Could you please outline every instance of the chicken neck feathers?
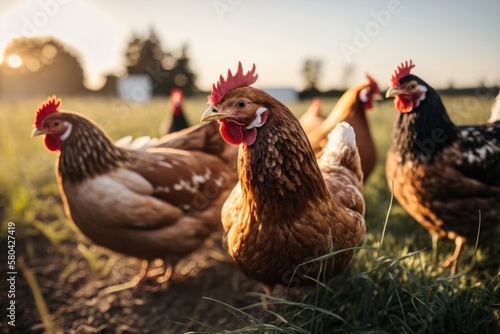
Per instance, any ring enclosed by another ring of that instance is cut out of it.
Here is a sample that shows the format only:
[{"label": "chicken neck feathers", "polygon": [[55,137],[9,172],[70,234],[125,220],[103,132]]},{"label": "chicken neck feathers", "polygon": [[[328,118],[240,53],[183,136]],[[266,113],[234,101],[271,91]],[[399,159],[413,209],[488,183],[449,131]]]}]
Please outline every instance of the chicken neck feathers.
[{"label": "chicken neck feathers", "polygon": [[393,132],[392,149],[400,153],[403,164],[405,161],[421,161],[424,159],[430,159],[446,147],[451,145],[457,136],[455,126],[449,117],[437,92],[424,83],[428,88],[425,99],[421,103],[413,112],[400,114],[396,121]]},{"label": "chicken neck feathers", "polygon": [[189,125],[184,115],[183,111],[179,111],[181,112],[172,116],[172,122],[169,128],[168,133],[171,133],[179,131],[189,127]]},{"label": "chicken neck feathers", "polygon": [[[325,200],[329,194],[312,150],[305,134],[293,115],[283,104],[279,103],[272,108],[265,127],[261,128],[254,144],[250,146],[242,145],[240,148],[239,169],[240,180],[245,194],[252,194],[259,208],[269,207],[269,212],[275,212],[276,217],[281,217],[282,214],[294,216],[297,212],[303,211],[305,206],[309,205],[308,201]],[[280,202],[288,204],[276,207],[269,199],[280,198]],[[279,113],[279,120],[275,117],[274,113]]]},{"label": "chicken neck feathers", "polygon": [[67,140],[63,142],[63,146],[59,158],[57,169],[61,178],[73,183],[77,183],[89,178],[108,172],[116,168],[133,159],[133,155],[129,152],[123,149],[116,147],[107,135],[95,124],[83,117],[75,114],[65,113],[60,113],[65,117],[73,124],[72,133]]}]

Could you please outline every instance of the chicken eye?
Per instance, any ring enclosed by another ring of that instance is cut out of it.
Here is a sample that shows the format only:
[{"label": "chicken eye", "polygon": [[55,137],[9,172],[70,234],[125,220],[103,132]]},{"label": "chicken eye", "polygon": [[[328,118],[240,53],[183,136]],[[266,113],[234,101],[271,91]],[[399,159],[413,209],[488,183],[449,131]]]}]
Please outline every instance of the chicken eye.
[{"label": "chicken eye", "polygon": [[245,108],[247,104],[246,105],[246,101],[242,100],[239,100],[236,104],[237,108],[241,109]]},{"label": "chicken eye", "polygon": [[409,87],[410,89],[411,90],[415,90],[417,88],[417,84],[416,83],[412,83],[412,85],[411,83]]},{"label": "chicken eye", "polygon": [[53,121],[52,123],[52,127],[57,128],[62,124],[58,121]]}]

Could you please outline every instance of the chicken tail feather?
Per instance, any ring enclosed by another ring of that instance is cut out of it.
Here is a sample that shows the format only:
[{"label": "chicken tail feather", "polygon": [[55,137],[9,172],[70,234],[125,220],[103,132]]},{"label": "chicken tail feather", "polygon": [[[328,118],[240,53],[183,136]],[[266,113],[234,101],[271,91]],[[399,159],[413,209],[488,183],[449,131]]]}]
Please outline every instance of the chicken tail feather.
[{"label": "chicken tail feather", "polygon": [[336,156],[340,156],[346,147],[350,147],[352,149],[356,149],[356,142],[354,129],[346,122],[340,122],[328,135],[328,142],[326,146],[324,155],[323,156],[332,154]]},{"label": "chicken tail feather", "polygon": [[323,172],[330,168],[333,168],[338,166],[342,166],[347,168],[354,172],[361,181],[363,177],[360,158],[356,142],[356,136],[353,128],[346,122],[340,122],[328,135],[328,142],[325,148],[324,152],[319,161],[319,165]]},{"label": "chicken tail feather", "polygon": [[115,143],[115,145],[119,147],[131,150],[135,150],[139,151],[154,147],[155,146],[158,139],[156,138],[152,138],[148,136],[141,136],[134,139],[133,138],[133,137],[129,135],[118,139]]}]

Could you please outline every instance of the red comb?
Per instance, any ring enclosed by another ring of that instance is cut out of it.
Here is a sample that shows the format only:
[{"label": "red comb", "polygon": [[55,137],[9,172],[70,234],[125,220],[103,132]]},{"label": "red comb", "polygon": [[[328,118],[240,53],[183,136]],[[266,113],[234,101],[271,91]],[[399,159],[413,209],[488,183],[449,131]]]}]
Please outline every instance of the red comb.
[{"label": "red comb", "polygon": [[227,79],[224,79],[222,75],[217,83],[212,85],[212,90],[211,94],[208,98],[209,104],[217,104],[224,97],[226,93],[236,88],[244,86],[248,86],[256,82],[259,75],[255,74],[256,67],[254,63],[252,69],[252,70],[243,75],[243,70],[241,62],[239,62],[237,72],[233,76],[230,69],[228,72]]},{"label": "red comb", "polygon": [[34,126],[38,128],[42,125],[43,119],[47,116],[55,112],[58,112],[58,108],[61,104],[62,103],[61,99],[58,99],[54,94],[53,96],[48,98],[46,102],[42,104],[35,113],[35,119]]},{"label": "red comb", "polygon": [[369,84],[373,91],[376,92],[380,93],[380,91],[378,85],[378,84],[374,78],[367,73],[366,76],[369,82]]},{"label": "red comb", "polygon": [[399,80],[404,77],[410,74],[411,69],[416,66],[412,63],[412,59],[411,61],[410,59],[409,64],[406,60],[404,64],[402,62],[398,67],[391,78],[391,86],[395,86],[399,85]]},{"label": "red comb", "polygon": [[175,88],[173,89],[172,89],[170,97],[173,99],[182,100],[183,98],[183,91],[179,89]]}]

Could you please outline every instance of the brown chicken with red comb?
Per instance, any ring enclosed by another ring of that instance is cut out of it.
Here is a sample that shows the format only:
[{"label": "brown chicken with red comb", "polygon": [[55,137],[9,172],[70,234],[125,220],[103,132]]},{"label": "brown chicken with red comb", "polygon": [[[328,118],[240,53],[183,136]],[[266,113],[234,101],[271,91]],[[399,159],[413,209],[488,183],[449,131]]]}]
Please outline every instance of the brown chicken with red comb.
[{"label": "brown chicken with red comb", "polygon": [[210,106],[202,116],[202,121],[219,121],[221,135],[227,142],[239,146],[238,168],[240,180],[223,206],[222,219],[228,251],[241,270],[249,276],[271,287],[276,284],[315,283],[306,277],[317,278],[320,268],[318,264],[298,265],[335,250],[342,251],[325,263],[324,275],[328,278],[344,270],[353,256],[353,251],[344,249],[356,246],[365,234],[364,201],[361,191],[362,183],[362,172],[353,129],[347,123],[341,123],[329,134],[329,141],[321,158],[317,160],[305,133],[298,120],[287,107],[263,91],[250,86],[258,80],[254,65],[251,71],[244,73],[241,62],[234,76],[229,70],[227,80],[221,76],[208,99]]},{"label": "brown chicken with red comb", "polygon": [[435,245],[438,239],[447,239],[455,241],[456,246],[454,254],[444,262],[444,266],[451,266],[452,273],[456,272],[458,259],[463,243],[467,240],[475,240],[478,233],[485,234],[500,225],[500,121],[492,115],[488,124],[477,126],[457,126],[450,119],[438,93],[429,85],[418,77],[410,73],[414,66],[411,60],[399,66],[392,77],[386,97],[395,97],[395,106],[399,114],[393,130],[392,145],[387,155],[386,168],[387,179],[390,187],[394,184],[394,195],[403,208],[431,234]]},{"label": "brown chicken with red comb", "polygon": [[367,82],[353,87],[346,91],[340,98],[326,119],[322,123],[317,120],[314,126],[306,126],[310,130],[305,129],[314,151],[317,157],[320,157],[328,140],[327,136],[340,122],[344,121],[350,124],[354,129],[356,136],[356,142],[358,146],[364,177],[364,181],[366,181],[376,164],[377,160],[377,153],[366,114],[366,111],[373,108],[373,101],[381,99],[380,91],[377,83],[371,76],[367,74]]},{"label": "brown chicken with red comb", "polygon": [[[33,135],[44,135],[45,148],[58,154],[56,176],[66,213],[84,235],[97,244],[120,253],[144,259],[142,271],[135,283],[144,278],[152,259],[164,259],[165,270],[159,281],[168,282],[177,262],[183,257],[199,248],[213,232],[220,230],[220,212],[222,205],[236,181],[235,174],[221,157],[202,151],[199,143],[194,150],[186,150],[154,147],[149,149],[131,150],[117,147],[100,127],[84,116],[73,112],[59,110],[62,100],[52,97],[36,111]],[[199,140],[203,127],[196,127],[193,131]]]}]

